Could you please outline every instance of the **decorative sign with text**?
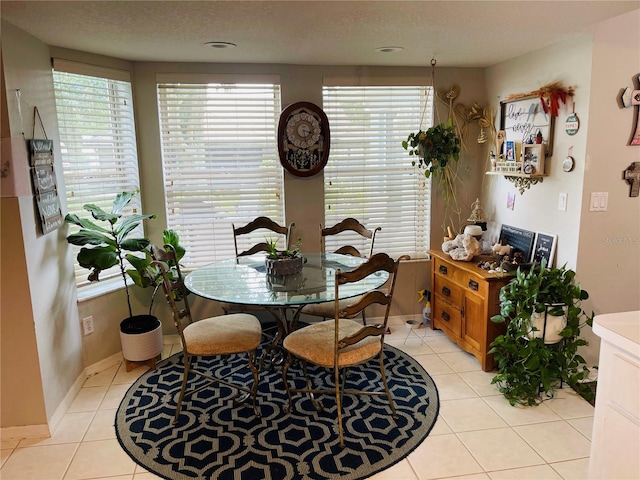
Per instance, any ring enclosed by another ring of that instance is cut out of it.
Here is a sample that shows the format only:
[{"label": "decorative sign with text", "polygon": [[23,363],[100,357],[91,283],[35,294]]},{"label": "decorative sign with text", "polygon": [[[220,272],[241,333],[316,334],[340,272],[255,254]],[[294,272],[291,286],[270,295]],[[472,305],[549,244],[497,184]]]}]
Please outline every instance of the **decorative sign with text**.
[{"label": "decorative sign with text", "polygon": [[546,145],[545,152],[547,157],[552,156],[553,145],[554,123],[555,117],[549,113],[545,112],[538,97],[527,97],[516,100],[506,101],[501,102],[501,118],[500,129],[505,131],[506,139],[507,143],[511,141],[515,142],[515,150],[519,152],[524,144],[544,143]]},{"label": "decorative sign with text", "polygon": [[548,268],[552,267],[555,254],[557,239],[557,235],[543,232],[536,232],[536,236],[533,249],[531,261],[534,262],[541,263],[544,259]]},{"label": "decorative sign with text", "polygon": [[46,139],[32,139],[28,141],[29,153],[29,158],[36,203],[38,210],[43,235],[60,227],[64,222],[58,195],[57,190],[57,184],[53,162],[53,141]]}]

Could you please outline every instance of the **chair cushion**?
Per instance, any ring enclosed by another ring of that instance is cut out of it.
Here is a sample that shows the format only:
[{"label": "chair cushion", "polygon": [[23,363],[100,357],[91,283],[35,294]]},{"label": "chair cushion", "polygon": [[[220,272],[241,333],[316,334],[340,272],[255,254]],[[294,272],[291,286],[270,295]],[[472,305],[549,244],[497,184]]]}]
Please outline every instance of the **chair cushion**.
[{"label": "chair cushion", "polygon": [[[334,331],[335,319],[314,324],[292,332],[284,339],[283,346],[292,354],[302,359],[324,367],[334,367]],[[380,337],[368,337],[355,344],[347,347],[340,352],[338,363],[340,367],[350,366],[362,363],[375,356],[381,351],[381,344]],[[339,339],[354,334],[364,327],[359,322],[347,319],[339,319]]]},{"label": "chair cushion", "polygon": [[[335,304],[334,300],[329,302],[315,303],[306,305],[302,308],[301,313],[328,318],[335,318],[335,312],[334,314]],[[341,310],[352,304],[357,302],[362,296],[358,296],[342,300],[339,300],[339,307]]]},{"label": "chair cushion", "polygon": [[261,326],[259,321],[255,316],[248,314],[229,314],[195,321],[184,328],[183,332],[185,340],[187,352],[194,355],[221,355],[247,352],[255,349],[259,346],[261,339]]}]

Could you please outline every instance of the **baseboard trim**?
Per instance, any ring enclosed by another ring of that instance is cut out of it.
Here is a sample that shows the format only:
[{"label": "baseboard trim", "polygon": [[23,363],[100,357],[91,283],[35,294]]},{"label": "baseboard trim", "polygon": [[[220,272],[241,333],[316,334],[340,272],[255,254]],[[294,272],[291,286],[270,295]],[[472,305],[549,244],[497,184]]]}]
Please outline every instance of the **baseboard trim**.
[{"label": "baseboard trim", "polygon": [[123,362],[123,357],[121,352],[118,352],[85,368],[84,373],[86,374],[86,378],[106,370],[110,368]]},{"label": "baseboard trim", "polygon": [[38,425],[30,425],[22,426],[4,427],[0,429],[0,436],[3,441],[12,440],[20,440],[28,438],[47,438],[51,436],[49,424],[40,424]]}]

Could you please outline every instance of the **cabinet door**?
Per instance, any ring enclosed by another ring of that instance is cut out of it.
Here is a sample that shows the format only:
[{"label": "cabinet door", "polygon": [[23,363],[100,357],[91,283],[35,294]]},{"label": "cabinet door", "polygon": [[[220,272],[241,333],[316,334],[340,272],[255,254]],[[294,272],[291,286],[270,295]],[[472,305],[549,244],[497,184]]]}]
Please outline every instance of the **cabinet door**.
[{"label": "cabinet door", "polygon": [[486,327],[487,319],[485,313],[485,300],[480,296],[469,292],[465,292],[463,304],[461,332],[461,336],[465,342],[471,346],[479,353],[484,355],[483,346],[485,342],[486,334]]}]

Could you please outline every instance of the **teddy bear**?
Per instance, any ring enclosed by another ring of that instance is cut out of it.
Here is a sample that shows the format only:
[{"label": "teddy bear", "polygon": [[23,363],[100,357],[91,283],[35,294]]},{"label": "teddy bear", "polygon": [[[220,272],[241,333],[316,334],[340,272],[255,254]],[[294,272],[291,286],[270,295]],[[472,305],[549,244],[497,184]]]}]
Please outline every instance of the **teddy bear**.
[{"label": "teddy bear", "polygon": [[452,259],[463,261],[471,261],[473,257],[481,254],[482,248],[480,242],[472,236],[468,234],[458,234],[453,240],[445,241],[442,245],[442,251],[450,255]]}]

